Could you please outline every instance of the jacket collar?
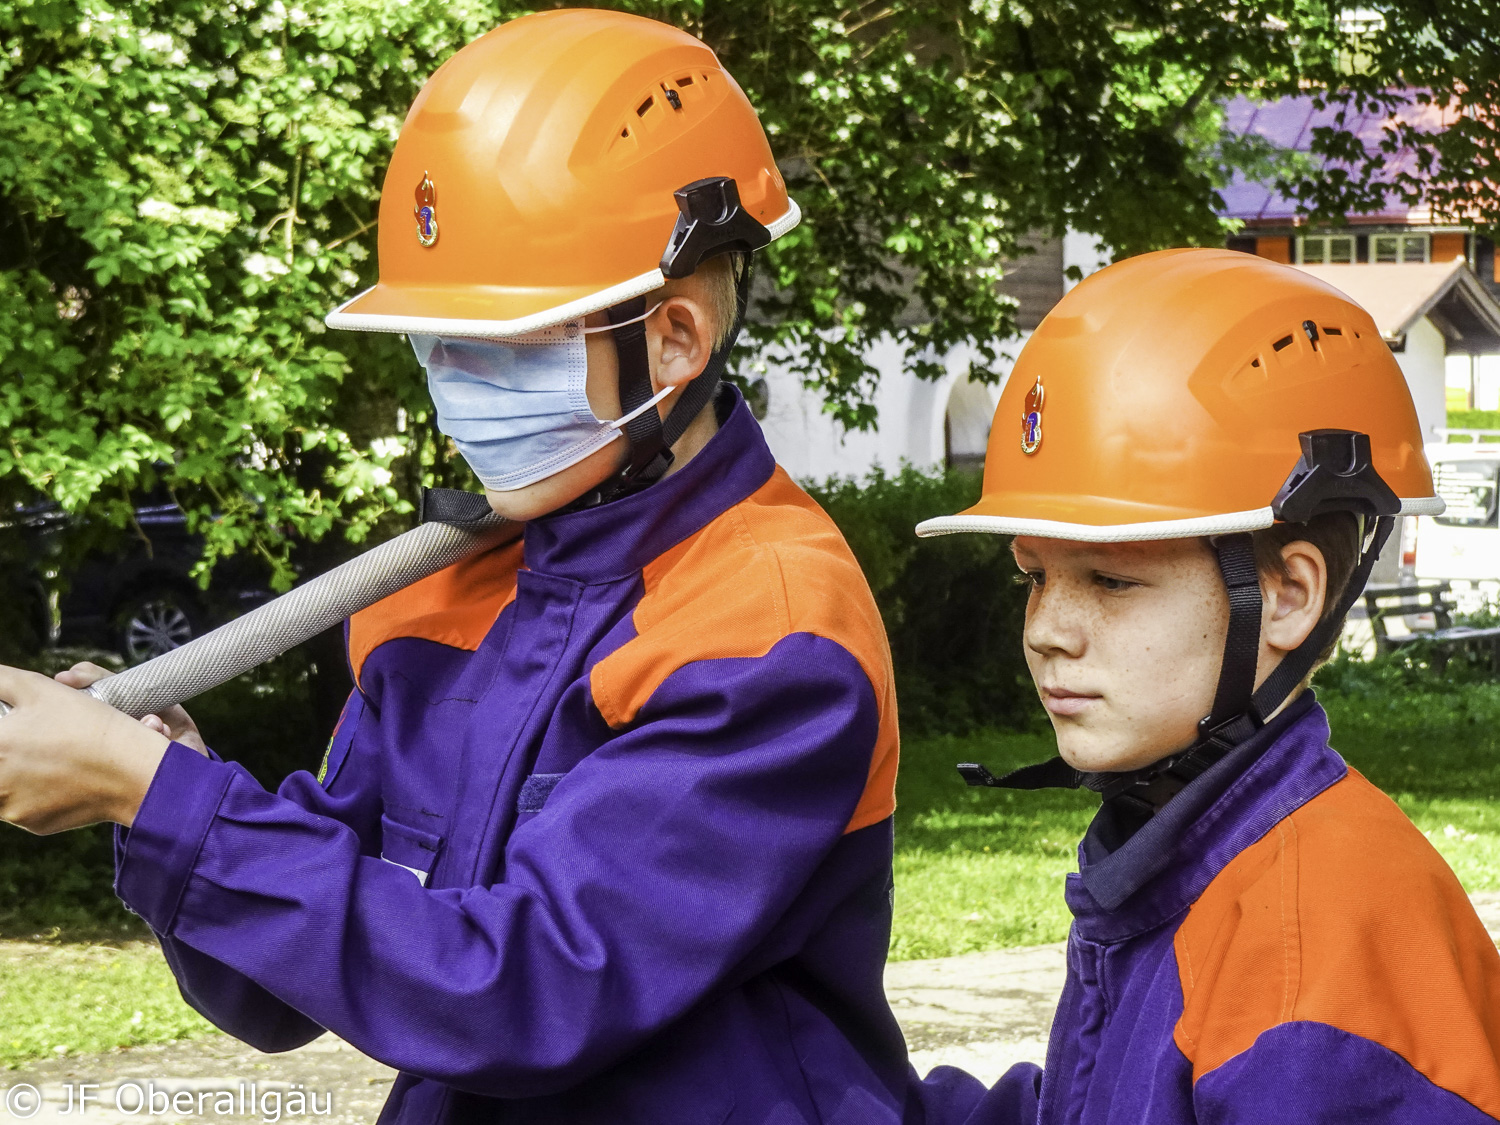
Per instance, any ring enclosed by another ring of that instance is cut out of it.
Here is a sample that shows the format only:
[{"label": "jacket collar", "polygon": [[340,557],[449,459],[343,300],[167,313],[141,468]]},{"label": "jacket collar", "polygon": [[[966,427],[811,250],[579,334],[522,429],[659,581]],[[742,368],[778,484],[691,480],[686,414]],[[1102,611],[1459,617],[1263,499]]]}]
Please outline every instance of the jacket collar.
[{"label": "jacket collar", "polygon": [[700,452],[679,470],[643,490],[597,507],[529,520],[524,531],[524,558],[527,569],[588,584],[614,581],[634,573],[755,492],[769,480],[776,464],[758,424],[737,389],[727,384],[715,406],[720,409],[721,427]]},{"label": "jacket collar", "polygon": [[1347,764],[1328,746],[1329,730],[1326,714],[1309,689],[1257,733],[1192,782],[1122,844],[1110,848],[1110,810],[1101,808],[1079,848],[1079,873],[1068,875],[1065,895],[1080,937],[1099,942],[1118,941],[1155,928],[1187,910],[1232,858],[1267,833],[1278,822],[1347,774]]}]

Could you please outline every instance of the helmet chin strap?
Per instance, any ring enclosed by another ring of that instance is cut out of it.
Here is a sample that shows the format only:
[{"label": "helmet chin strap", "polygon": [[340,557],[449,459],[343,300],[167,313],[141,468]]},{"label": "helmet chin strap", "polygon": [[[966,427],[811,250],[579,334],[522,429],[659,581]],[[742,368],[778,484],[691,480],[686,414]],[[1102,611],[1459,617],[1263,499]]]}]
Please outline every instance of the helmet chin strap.
[{"label": "helmet chin strap", "polygon": [[736,321],[722,344],[712,352],[702,372],[681,389],[665,421],[655,408],[640,409],[654,397],[645,327],[646,297],[638,297],[607,309],[617,349],[620,399],[624,417],[639,411],[624,427],[630,448],[629,460],[622,471],[562,510],[566,511],[592,507],[649,486],[661,478],[673,463],[672,447],[713,398],[727,370],[729,356],[744,325],[750,286],[750,261],[748,254],[736,283]]},{"label": "helmet chin strap", "polygon": [[1250,533],[1219,536],[1212,542],[1229,597],[1229,624],[1213,709],[1199,724],[1199,736],[1192,746],[1140,769],[1120,772],[1086,772],[1077,770],[1060,757],[997,777],[977,763],[961,763],[958,770],[969,784],[1018,789],[1086,788],[1099,792],[1104,800],[1117,800],[1143,814],[1152,815],[1186,785],[1256,733],[1304,681],[1363,589],[1396,523],[1393,516],[1360,517],[1363,551],[1333,613],[1325,613],[1306,639],[1283,658],[1257,690],[1255,683],[1261,635],[1262,597]]},{"label": "helmet chin strap", "polygon": [[705,261],[724,253],[740,253],[742,266],[735,280],[736,306],[734,325],[710,356],[701,372],[681,389],[665,421],[654,407],[644,408],[654,398],[644,320],[648,317],[644,295],[606,310],[617,347],[620,397],[630,451],[628,463],[619,474],[565,507],[562,511],[592,507],[644,488],[660,479],[673,464],[672,447],[713,398],[728,368],[729,355],[743,327],[748,307],[753,252],[772,242],[770,231],[742,207],[735,179],[718,175],[694,181],[673,192],[680,212],[660,261],[661,273],[670,280],[691,276]]}]

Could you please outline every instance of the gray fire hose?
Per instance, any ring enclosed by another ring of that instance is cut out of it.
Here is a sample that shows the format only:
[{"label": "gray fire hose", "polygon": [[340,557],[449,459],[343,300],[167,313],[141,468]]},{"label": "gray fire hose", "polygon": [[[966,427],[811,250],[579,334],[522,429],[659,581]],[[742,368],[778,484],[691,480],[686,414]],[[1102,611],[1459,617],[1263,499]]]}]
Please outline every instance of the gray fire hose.
[{"label": "gray fire hose", "polygon": [[[136,719],[186,701],[268,661],[391,594],[482,549],[516,540],[524,526],[493,514],[462,523],[424,523],[200,637],[151,660],[94,683],[86,692]],[[0,701],[0,716],[11,709]]]}]

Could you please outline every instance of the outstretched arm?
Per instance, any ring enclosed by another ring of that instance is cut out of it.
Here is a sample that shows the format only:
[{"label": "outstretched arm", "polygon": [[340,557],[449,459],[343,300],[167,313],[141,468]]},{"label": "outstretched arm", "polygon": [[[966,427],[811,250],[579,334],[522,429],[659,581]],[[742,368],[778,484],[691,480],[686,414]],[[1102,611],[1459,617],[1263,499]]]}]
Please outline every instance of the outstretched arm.
[{"label": "outstretched arm", "polygon": [[[44,835],[107,820],[118,824],[117,861],[129,854],[129,832],[163,760],[171,755],[194,757],[223,771],[239,769],[218,761],[204,745],[192,721],[181,708],[137,722],[79,691],[107,673],[96,666],[81,665],[57,676],[57,683],[30,672],[0,666],[0,697],[15,708],[0,720],[0,818]],[[323,1028],[244,975],[157,930],[157,935],[186,1002],[221,1028],[264,1051],[281,1051],[304,1044],[322,1033]],[[328,793],[302,773],[282,787],[288,801],[298,801],[314,815],[340,819],[364,838],[370,838],[369,824],[379,822],[372,785],[345,784],[338,793]],[[345,717],[355,719],[335,736],[352,738],[362,706],[356,696]],[[360,772],[351,770],[345,777],[357,779]]]},{"label": "outstretched arm", "polygon": [[[297,1048],[320,1036],[326,1029],[249,977],[173,936],[158,932],[157,937],[186,1002],[221,1029],[262,1051],[277,1052]],[[368,740],[360,739],[361,729],[373,721],[363,696],[356,690],[350,697],[332,737],[325,763],[333,763],[324,786],[306,772],[293,773],[280,787],[278,795],[315,815],[346,825],[359,840],[364,854],[378,854],[380,810],[377,771],[367,757]],[[131,846],[130,832],[117,831],[116,852],[117,870],[124,873]],[[346,769],[337,768],[351,758]],[[208,758],[219,760],[209,751]]]},{"label": "outstretched arm", "polygon": [[845,831],[866,782],[878,724],[874,692],[850,654],[830,641],[796,634],[760,658],[705,661],[679,670],[658,688],[636,722],[572,769],[553,790],[543,810],[517,829],[507,849],[504,882],[485,887],[428,889],[407,870],[371,856],[348,825],[305,808],[292,794],[270,795],[243,772],[173,746],[141,810],[120,875],[120,892],[159,932],[231,969],[390,1066],[479,1093],[518,1098],[574,1086],[617,1061],[720,988],[733,986],[738,967],[779,920]]}]

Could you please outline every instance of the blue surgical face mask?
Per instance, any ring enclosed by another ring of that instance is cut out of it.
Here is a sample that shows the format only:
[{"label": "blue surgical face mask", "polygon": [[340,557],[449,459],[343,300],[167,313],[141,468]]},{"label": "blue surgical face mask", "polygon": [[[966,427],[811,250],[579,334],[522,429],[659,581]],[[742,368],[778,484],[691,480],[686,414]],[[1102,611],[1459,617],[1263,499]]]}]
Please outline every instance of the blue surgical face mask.
[{"label": "blue surgical face mask", "polygon": [[436,408],[438,430],[449,436],[481,482],[492,491],[514,491],[563,471],[622,436],[624,425],[645,409],[651,409],[674,388],[665,388],[639,409],[616,421],[602,421],[594,415],[586,395],[587,358],[585,336],[590,331],[609,331],[611,326],[587,330],[577,320],[520,337],[493,339],[409,335],[415,354],[428,373],[428,387]]}]

